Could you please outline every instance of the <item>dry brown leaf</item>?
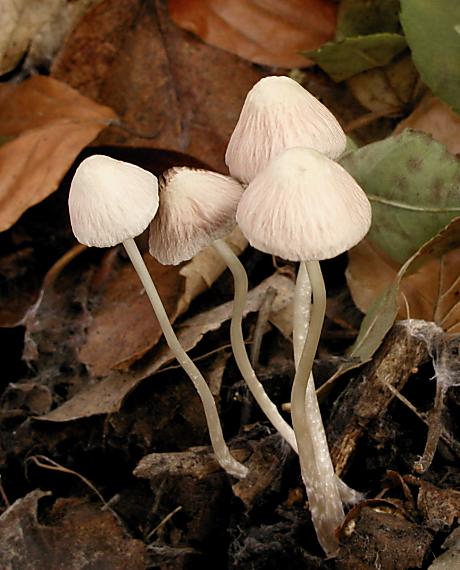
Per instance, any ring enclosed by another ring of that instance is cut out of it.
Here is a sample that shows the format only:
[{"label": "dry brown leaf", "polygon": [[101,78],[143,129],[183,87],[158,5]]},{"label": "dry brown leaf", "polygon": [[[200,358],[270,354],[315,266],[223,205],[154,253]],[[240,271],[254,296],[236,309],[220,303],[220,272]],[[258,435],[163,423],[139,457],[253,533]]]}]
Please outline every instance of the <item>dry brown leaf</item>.
[{"label": "dry brown leaf", "polygon": [[56,190],[62,178],[80,151],[100,133],[116,116],[110,108],[97,104],[66,85],[48,77],[36,76],[20,84],[7,83],[0,85],[0,136],[16,138],[0,146],[0,232],[7,229],[31,206],[41,201]]},{"label": "dry brown leaf", "polygon": [[460,154],[460,116],[455,112],[444,102],[431,94],[427,94],[411,114],[405,119],[399,123],[395,130],[394,134],[399,134],[403,129],[408,128],[423,131],[431,135],[436,140],[444,144],[452,154]]},{"label": "dry brown leaf", "polygon": [[313,50],[334,37],[336,18],[336,5],[328,0],[250,0],[170,0],[169,5],[171,16],[178,25],[196,34],[207,43],[236,54],[243,58],[258,64],[288,68],[305,67],[311,62],[298,52]]},{"label": "dry brown leaf", "polygon": [[[175,359],[167,346],[162,346],[153,356],[149,363],[139,370],[122,373],[114,372],[91,387],[84,389],[62,405],[49,413],[36,419],[57,422],[64,422],[100,414],[114,413],[119,410],[125,398],[140,382],[156,373],[161,368]],[[178,337],[185,350],[188,351],[195,347],[207,333],[216,330],[227,320],[231,318],[233,302],[229,302],[195,316],[181,324],[176,331]],[[294,282],[282,274],[275,274],[265,280],[258,286],[249,292],[245,313],[257,311],[264,300],[268,288],[272,287],[281,293],[275,300],[273,306],[273,313],[281,310],[292,301],[294,292]]]},{"label": "dry brown leaf", "polygon": [[[111,276],[108,284],[91,313],[91,321],[87,331],[87,337],[79,352],[80,360],[88,366],[94,376],[104,376],[114,369],[126,369],[155,345],[163,334],[137,274],[130,263],[126,263],[116,274]],[[144,254],[144,260],[160,295],[171,322],[178,316],[178,303],[184,287],[184,279],[180,276],[178,266],[162,266],[148,254]]]},{"label": "dry brown leaf", "polygon": [[[179,302],[178,314],[185,312],[193,299],[203,292],[208,289],[227,267],[225,263],[212,246],[207,248],[198,254],[188,263],[181,268],[180,273],[185,279],[185,285],[184,292]],[[237,226],[233,231],[225,240],[234,252],[238,256],[247,248],[248,242]]]},{"label": "dry brown leaf", "polygon": [[78,570],[93,568],[116,570],[128,568],[134,570],[143,570],[147,563],[146,547],[141,541],[126,537],[123,529],[110,511],[102,511],[98,505],[89,503],[81,499],[63,498],[57,500],[45,517],[38,515],[39,499],[51,494],[36,490],[15,502],[0,516],[0,567],[5,570],[35,570],[39,568]]},{"label": "dry brown leaf", "polygon": [[[459,275],[460,259],[460,247],[450,251],[439,259],[430,260],[412,274],[403,278],[400,286],[398,299],[399,305],[399,318],[413,318],[436,322],[440,326],[447,332],[460,332],[460,279]],[[398,268],[386,259],[383,254],[373,247],[368,240],[365,240],[349,252],[349,264],[347,270],[347,280],[354,302],[360,310],[366,313],[374,301],[394,280],[397,274]]]},{"label": "dry brown leaf", "polygon": [[[92,319],[87,332],[87,338],[80,351],[80,358],[90,369],[94,376],[105,376],[113,369],[126,369],[156,345],[163,333],[153,312],[149,301],[131,264],[127,264],[111,279],[91,314]],[[211,246],[201,252],[188,263],[180,266],[164,266],[157,262],[148,254],[144,254],[144,259],[158,290],[171,322],[186,310],[193,299],[211,286],[227,267]],[[245,248],[248,243],[239,230],[233,232],[226,240],[238,256]]]},{"label": "dry brown leaf", "polygon": [[348,84],[353,94],[362,106],[382,116],[390,116],[400,113],[419,93],[418,73],[409,55],[406,54],[384,67],[369,70],[356,75],[348,80]]},{"label": "dry brown leaf", "polygon": [[98,0],[74,0],[70,3],[66,0],[42,0],[38,1],[24,0],[2,0],[1,5],[2,15],[0,43],[0,75],[12,70],[26,53],[25,67],[51,61],[65,37],[81,14],[93,3]]},{"label": "dry brown leaf", "polygon": [[177,151],[190,155],[215,169],[224,170],[224,152],[247,92],[262,75],[253,66],[235,56],[202,43],[173,24],[169,17],[165,0],[146,2],[139,0],[102,0],[85,14],[54,61],[51,75],[68,83],[86,95],[115,109],[129,127],[145,135],[137,137],[125,131],[111,129],[99,140],[105,144],[126,144]]}]

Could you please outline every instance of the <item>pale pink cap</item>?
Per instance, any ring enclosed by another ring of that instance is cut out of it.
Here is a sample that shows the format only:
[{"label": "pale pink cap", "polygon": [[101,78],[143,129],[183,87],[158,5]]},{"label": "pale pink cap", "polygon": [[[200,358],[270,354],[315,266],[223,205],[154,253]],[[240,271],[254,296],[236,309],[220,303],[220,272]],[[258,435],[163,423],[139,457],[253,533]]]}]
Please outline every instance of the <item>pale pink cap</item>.
[{"label": "pale pink cap", "polygon": [[225,160],[231,175],[244,183],[248,183],[267,166],[268,162],[287,148],[298,147],[312,148],[333,159],[338,158],[344,151],[347,137],[333,114],[319,101],[298,83],[286,76],[265,77],[254,85],[247,95],[239,119],[228,144]]},{"label": "pale pink cap", "polygon": [[356,245],[368,232],[371,222],[371,205],[366,195],[353,178],[338,164],[315,150],[303,148],[293,148],[285,151],[269,163],[268,167],[257,176],[247,188],[239,204],[236,219],[242,231],[252,246],[262,251],[293,261],[320,260],[334,257]]},{"label": "pale pink cap", "polygon": [[243,191],[241,184],[232,178],[210,171],[193,169],[185,167],[176,167],[164,172],[159,184],[160,202],[158,212],[150,226],[149,248],[151,255],[164,265],[176,265],[191,258],[214,241],[227,235],[236,224],[235,216],[237,207]]},{"label": "pale pink cap", "polygon": [[138,166],[101,155],[94,155],[84,159],[77,169],[72,181],[69,196],[69,211],[73,233],[79,242],[88,246],[103,247],[113,246],[139,235],[145,230],[158,209],[158,181],[154,175]]}]

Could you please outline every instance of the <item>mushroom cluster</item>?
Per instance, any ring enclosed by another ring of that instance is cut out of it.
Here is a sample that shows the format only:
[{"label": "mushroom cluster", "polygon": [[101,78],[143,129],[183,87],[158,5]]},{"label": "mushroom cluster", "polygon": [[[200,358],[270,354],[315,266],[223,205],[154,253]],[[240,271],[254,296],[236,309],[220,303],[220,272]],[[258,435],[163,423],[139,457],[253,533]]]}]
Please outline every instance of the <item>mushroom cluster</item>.
[{"label": "mushroom cluster", "polygon": [[[71,224],[76,238],[83,244],[99,247],[123,245],[146,291],[169,346],[195,386],[203,404],[216,461],[230,474],[241,478],[246,476],[247,468],[232,456],[224,440],[215,401],[204,378],[180,345],[134,239],[149,227],[149,252],[162,264],[177,264],[190,259],[205,247],[213,246],[232,272],[235,286],[234,310],[230,331],[232,347],[237,365],[255,399],[273,426],[298,454],[312,518],[320,544],[328,555],[333,554],[338,546],[335,530],[342,524],[344,517],[343,502],[356,500],[359,495],[336,477],[329,453],[311,372],[324,317],[326,297],[319,261],[336,256],[358,243],[368,231],[371,219],[370,205],[364,193],[351,176],[334,161],[345,149],[346,137],[338,122],[326,107],[289,77],[267,77],[258,82],[248,94],[228,146],[225,158],[231,176],[178,166],[165,172],[159,179],[139,167],[102,156],[93,156],[81,162],[72,182],[69,198]],[[284,419],[259,382],[248,357],[242,333],[242,321],[249,283],[244,267],[224,239],[237,223],[253,248],[300,263],[296,286],[293,341],[296,370],[291,393],[292,428]]]}]

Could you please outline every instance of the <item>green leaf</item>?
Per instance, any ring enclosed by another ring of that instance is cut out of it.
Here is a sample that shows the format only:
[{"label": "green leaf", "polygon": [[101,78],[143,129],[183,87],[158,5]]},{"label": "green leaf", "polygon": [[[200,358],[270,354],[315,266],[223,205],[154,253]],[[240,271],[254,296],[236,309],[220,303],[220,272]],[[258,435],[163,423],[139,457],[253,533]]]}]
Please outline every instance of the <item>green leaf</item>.
[{"label": "green leaf", "polygon": [[400,135],[391,137],[368,145],[346,155],[341,161],[342,166],[356,179],[366,193],[372,204],[373,220],[368,239],[391,258],[400,264],[407,260],[424,243],[435,235],[456,216],[460,215],[460,159],[448,152],[445,146],[435,141],[429,136],[420,132],[406,130]]},{"label": "green leaf", "polygon": [[398,299],[399,289],[403,278],[415,272],[432,259],[438,259],[446,253],[460,246],[460,217],[457,217],[434,237],[425,243],[400,269],[393,282],[376,300],[362,321],[358,337],[348,353],[348,360],[342,364],[326,383],[318,391],[318,397],[322,398],[328,394],[336,380],[346,372],[354,369],[371,360],[372,357],[393,325],[399,310]]},{"label": "green leaf", "polygon": [[456,0],[401,0],[401,22],[416,66],[422,78],[435,94],[448,103],[455,111],[460,112],[460,35],[457,30],[460,23],[460,2]]},{"label": "green leaf", "polygon": [[399,0],[343,0],[340,4],[337,21],[336,34],[336,39],[338,40],[349,37],[372,34],[382,32],[400,32],[399,13],[400,4]]},{"label": "green leaf", "polygon": [[313,60],[335,81],[341,81],[367,70],[386,65],[398,54],[406,48],[406,42],[403,36],[395,33],[378,33],[370,35],[351,37],[335,42],[328,42],[315,51],[303,52],[306,56]]}]

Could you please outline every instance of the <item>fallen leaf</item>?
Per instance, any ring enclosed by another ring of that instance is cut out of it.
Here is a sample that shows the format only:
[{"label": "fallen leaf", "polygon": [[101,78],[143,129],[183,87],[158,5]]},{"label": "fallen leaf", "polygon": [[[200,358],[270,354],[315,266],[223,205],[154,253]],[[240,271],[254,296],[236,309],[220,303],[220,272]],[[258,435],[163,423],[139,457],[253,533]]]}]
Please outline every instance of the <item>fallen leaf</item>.
[{"label": "fallen leaf", "polygon": [[402,113],[409,103],[419,97],[420,85],[418,73],[409,54],[405,52],[401,55],[384,67],[369,70],[351,77],[347,82],[353,94],[362,106],[382,116],[390,116]]},{"label": "fallen leaf", "polygon": [[394,33],[376,33],[369,35],[350,37],[334,42],[328,42],[317,50],[303,52],[306,56],[312,59],[337,83],[364,71],[386,65],[396,56],[406,48],[406,42],[402,35]]},{"label": "fallen leaf", "polygon": [[[174,357],[167,346],[161,346],[152,356],[146,365],[136,370],[123,373],[113,372],[91,387],[87,387],[59,407],[47,414],[36,418],[38,420],[57,422],[64,422],[100,414],[109,414],[118,411],[129,393],[145,379],[151,377],[165,365],[173,361]],[[207,333],[218,329],[223,323],[231,318],[233,302],[229,302],[190,318],[177,328],[176,333],[184,349],[188,351],[195,347]],[[285,276],[280,274],[274,274],[248,293],[248,299],[245,310],[245,315],[258,310],[265,298],[267,289],[271,287],[282,293],[274,300],[273,309],[275,313],[281,310],[292,301],[294,290],[294,282]]]},{"label": "fallen leaf", "polygon": [[412,53],[413,60],[424,82],[429,86],[433,93],[450,105],[455,111],[460,112],[460,62],[459,58],[460,38],[458,27],[460,20],[460,3],[449,0],[438,0],[434,2],[430,0],[401,0],[401,12],[400,19],[407,41]]},{"label": "fallen leaf", "polygon": [[[90,314],[90,320],[85,341],[79,351],[80,361],[87,365],[94,376],[105,376],[113,369],[126,369],[158,343],[163,333],[154,313],[149,300],[131,263],[126,262],[120,269],[112,274],[107,285],[97,300],[93,299]],[[177,266],[163,266],[148,254],[144,254],[144,260],[160,295],[171,322],[178,316],[178,303],[184,287],[184,281],[181,277]]]},{"label": "fallen leaf", "polygon": [[[460,249],[456,248],[445,253],[438,258],[430,260],[414,273],[402,278],[400,284],[398,294],[399,318],[412,318],[435,322],[445,330],[449,332],[460,332],[460,280],[458,276],[460,264]],[[398,270],[378,251],[366,240],[350,251],[349,262],[346,274],[349,287],[355,304],[365,314],[382,291],[393,283],[397,276]]]},{"label": "fallen leaf", "polygon": [[40,499],[51,495],[37,489],[14,503],[0,516],[0,566],[5,570],[35,570],[39,568],[47,568],[55,570],[85,570],[91,568],[97,568],[101,570],[123,570],[127,568],[134,570],[145,570],[147,562],[146,547],[141,541],[126,537],[123,529],[110,511],[103,511],[96,506],[81,499],[58,499],[45,517],[38,515]]},{"label": "fallen leaf", "polygon": [[[130,263],[126,263],[121,270],[110,276],[108,284],[96,302],[91,301],[90,321],[85,342],[80,349],[79,357],[90,369],[94,376],[104,376],[114,369],[127,369],[134,362],[142,357],[158,343],[163,333],[137,275]],[[163,266],[146,253],[143,257],[165,307],[171,322],[186,311],[191,301],[197,296],[210,287],[226,268],[225,264],[211,246],[202,251],[189,262],[178,266]],[[247,242],[238,229],[226,239],[238,256],[245,249]]]},{"label": "fallen leaf", "polygon": [[460,566],[460,528],[457,527],[456,529],[452,531],[442,545],[442,547],[446,552],[437,557],[435,561],[428,567],[428,570],[454,570]]},{"label": "fallen leaf", "polygon": [[81,15],[95,0],[74,0],[70,3],[66,0],[42,0],[38,2],[31,2],[27,0],[2,0],[2,35],[0,39],[0,75],[12,70],[25,55],[25,67],[49,62],[76,21]]},{"label": "fallen leaf", "polygon": [[427,241],[438,233],[449,221],[460,213],[460,159],[450,154],[444,146],[422,133],[406,130],[401,135],[389,137],[368,145],[346,155],[340,163],[356,179],[366,193],[372,205],[372,224],[368,237],[370,242],[399,264],[403,263]]},{"label": "fallen leaf", "polygon": [[[199,253],[188,263],[183,266],[180,270],[180,274],[185,280],[184,291],[180,299],[178,309],[178,313],[182,313],[186,311],[192,300],[204,291],[208,289],[227,267],[227,266],[215,249],[211,246]],[[248,242],[236,225],[232,233],[224,239],[238,257],[246,248]]]},{"label": "fallen leaf", "polygon": [[34,265],[34,248],[30,247],[22,247],[13,253],[0,257],[0,281],[2,284],[2,296],[0,302],[0,327],[13,327],[18,325],[23,318],[28,308],[36,301],[38,294],[36,284],[29,273],[29,268]]},{"label": "fallen leaf", "polygon": [[6,83],[0,85],[0,135],[16,137],[0,146],[0,232],[8,229],[30,207],[41,201],[57,189],[59,183],[81,149],[94,139],[116,116],[110,108],[98,104],[86,98],[70,87],[49,77],[36,76],[20,84]]},{"label": "fallen leaf", "polygon": [[417,506],[422,513],[425,520],[424,523],[426,527],[434,531],[446,531],[446,527],[452,527],[454,523],[460,519],[460,492],[451,488],[447,489],[440,488],[426,481],[417,478],[413,478],[420,487],[417,499]]},{"label": "fallen leaf", "polygon": [[[411,257],[404,264],[399,270],[390,285],[384,289],[374,300],[361,324],[360,330],[357,338],[347,355],[347,360],[339,366],[337,370],[326,383],[330,386],[338,377],[348,371],[354,369],[371,360],[373,355],[392,326],[400,309],[398,298],[402,281],[412,276],[414,280],[426,270],[431,281],[432,275],[429,265],[460,248],[460,218],[455,218],[451,223],[425,244]],[[460,331],[460,305],[459,292],[460,282],[458,278],[458,252],[456,252],[453,264],[457,271],[448,270],[451,287],[446,288],[436,304],[437,308],[438,318],[443,322],[445,330],[452,332]],[[405,301],[401,310],[405,319],[407,316]],[[361,286],[355,281],[351,286],[355,290]],[[419,306],[424,306],[423,301]]]},{"label": "fallen leaf", "polygon": [[[375,500],[362,502],[356,506],[348,513],[344,523],[339,531],[340,549],[336,558],[338,567],[346,569],[368,569],[376,566],[375,561],[378,560],[378,565],[382,568],[392,568],[396,570],[401,570],[409,568],[421,568],[424,558],[430,550],[433,538],[431,534],[421,526],[409,520],[400,510],[396,510],[388,501],[379,501]],[[363,540],[367,547],[362,548]]]},{"label": "fallen leaf", "polygon": [[245,465],[249,468],[248,476],[232,485],[234,495],[242,501],[248,511],[261,502],[264,495],[270,493],[275,486],[279,485],[285,467],[286,455],[280,452],[279,446],[280,442],[278,434],[270,435],[258,441],[251,441],[250,446],[252,449],[252,453],[249,458],[245,460]]},{"label": "fallen leaf", "polygon": [[427,94],[408,117],[399,123],[393,134],[398,134],[407,128],[418,130],[429,134],[436,140],[445,145],[451,154],[460,154],[460,115],[455,112],[445,103],[440,99],[430,94]]},{"label": "fallen leaf", "polygon": [[224,154],[231,133],[237,121],[246,93],[263,75],[251,65],[231,54],[204,44],[173,24],[169,17],[165,0],[146,2],[142,0],[101,0],[84,15],[53,62],[52,75],[98,101],[114,108],[122,120],[122,129],[112,128],[100,138],[101,144],[142,146],[185,153],[215,169],[225,171]]},{"label": "fallen leaf", "polygon": [[170,15],[176,24],[194,33],[207,43],[228,51],[250,61],[263,65],[287,68],[305,67],[307,62],[298,52],[302,51],[315,49],[333,37],[335,28],[336,6],[329,0],[286,0],[282,2],[271,0],[249,0],[170,0],[169,5]]},{"label": "fallen leaf", "polygon": [[[84,339],[84,331],[88,324],[87,299],[87,290],[91,272],[82,270],[77,264],[78,257],[86,250],[85,246],[79,245],[72,248],[53,265],[46,274],[36,302],[29,308],[21,322],[25,329],[22,358],[35,373],[34,379],[37,383],[47,387],[52,393],[57,404],[63,401],[62,393],[69,398],[89,381],[78,360],[78,349]],[[63,271],[71,264],[73,271]]]},{"label": "fallen leaf", "polygon": [[336,39],[338,40],[349,37],[372,34],[382,32],[396,33],[400,30],[399,17],[399,0],[341,0],[339,8],[337,20]]}]

